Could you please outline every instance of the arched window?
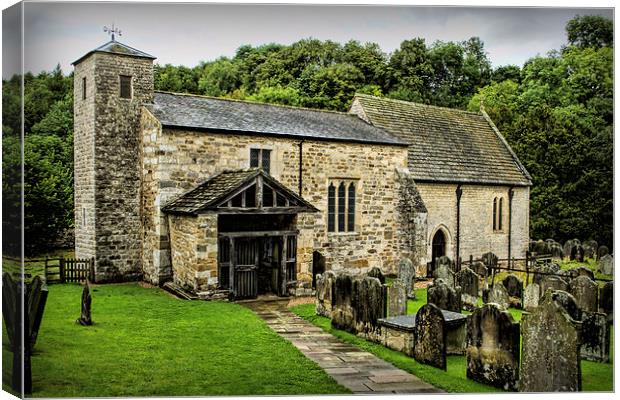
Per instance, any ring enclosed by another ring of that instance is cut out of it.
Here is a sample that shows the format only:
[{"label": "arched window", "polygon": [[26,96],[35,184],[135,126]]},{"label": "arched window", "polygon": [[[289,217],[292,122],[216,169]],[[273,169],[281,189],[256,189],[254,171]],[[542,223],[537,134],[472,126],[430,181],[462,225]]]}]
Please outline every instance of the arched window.
[{"label": "arched window", "polygon": [[338,188],[338,231],[341,232],[345,231],[345,212],[346,198],[345,199],[346,192],[345,185],[342,181]]},{"label": "arched window", "polygon": [[494,198],[493,203],[493,231],[497,230],[497,198]]},{"label": "arched window", "polygon": [[502,230],[503,211],[503,199],[504,198],[500,197],[499,202],[498,221],[498,230]]},{"label": "arched window", "polygon": [[335,232],[335,211],[336,195],[336,191],[334,185],[330,183],[328,190],[328,232]]},{"label": "arched window", "polygon": [[352,232],[355,230],[355,195],[356,197],[355,188],[355,184],[350,182],[348,189],[348,200],[347,231]]}]

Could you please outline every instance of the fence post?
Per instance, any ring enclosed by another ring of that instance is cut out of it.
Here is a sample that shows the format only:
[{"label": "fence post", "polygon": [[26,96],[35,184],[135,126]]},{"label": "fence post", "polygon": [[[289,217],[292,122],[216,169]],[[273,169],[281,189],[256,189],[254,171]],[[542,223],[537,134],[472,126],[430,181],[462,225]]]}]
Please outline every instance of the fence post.
[{"label": "fence post", "polygon": [[47,283],[48,277],[48,257],[46,254],[45,259],[44,274],[45,278],[45,282]]},{"label": "fence post", "polygon": [[64,256],[61,256],[59,259],[59,275],[60,281],[61,283],[65,283],[65,261]]},{"label": "fence post", "polygon": [[91,256],[89,268],[89,273],[90,277],[89,278],[90,282],[95,282],[95,258]]}]

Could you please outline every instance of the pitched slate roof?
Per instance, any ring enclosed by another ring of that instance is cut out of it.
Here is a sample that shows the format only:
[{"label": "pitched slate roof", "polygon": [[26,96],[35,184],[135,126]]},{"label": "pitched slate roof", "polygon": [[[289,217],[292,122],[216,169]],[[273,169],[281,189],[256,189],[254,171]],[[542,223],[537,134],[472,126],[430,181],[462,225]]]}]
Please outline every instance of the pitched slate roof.
[{"label": "pitched slate roof", "polygon": [[224,171],[215,175],[194,188],[167,203],[162,209],[164,212],[180,214],[187,214],[196,215],[203,211],[213,209],[228,196],[261,175],[266,182],[275,189],[279,190],[289,197],[294,199],[298,206],[300,212],[307,211],[319,211],[313,206],[304,200],[259,168],[250,168],[248,169],[229,171]]},{"label": "pitched slate roof", "polygon": [[148,107],[157,119],[166,127],[240,133],[249,133],[285,137],[381,144],[398,145],[405,146],[405,142],[366,122],[352,114],[259,103],[194,95],[155,92],[154,104]]},{"label": "pitched slate roof", "polygon": [[374,125],[385,130],[409,143],[408,165],[414,179],[419,181],[514,185],[531,185],[531,177],[487,115],[483,113],[476,113],[360,94],[356,94],[351,112],[356,113]]},{"label": "pitched slate roof", "polygon": [[146,53],[114,40],[112,40],[99,47],[90,51],[72,63],[74,65],[78,63],[83,59],[93,53],[98,52],[111,53],[144,58],[155,59],[157,58]]}]

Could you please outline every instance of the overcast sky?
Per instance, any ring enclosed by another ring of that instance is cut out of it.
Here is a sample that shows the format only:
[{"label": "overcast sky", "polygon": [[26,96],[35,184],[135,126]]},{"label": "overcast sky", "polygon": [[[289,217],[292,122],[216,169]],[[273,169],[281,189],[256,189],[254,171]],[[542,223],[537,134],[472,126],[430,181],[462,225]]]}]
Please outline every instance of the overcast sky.
[{"label": "overcast sky", "polygon": [[[233,56],[237,48],[244,44],[258,45],[272,42],[289,44],[303,38],[313,37],[323,40],[329,39],[342,43],[352,39],[362,42],[377,42],[385,53],[393,52],[405,38],[424,37],[428,45],[437,40],[460,41],[476,35],[481,38],[494,66],[510,64],[522,65],[530,57],[560,48],[566,41],[564,28],[567,21],[576,15],[596,14],[614,18],[612,9],[560,8],[511,8],[388,6],[258,5],[195,4],[51,3],[26,3],[24,10],[25,69],[36,73],[42,70],[50,70],[59,62],[66,74],[72,70],[71,63],[87,52],[110,40],[102,28],[113,23],[122,30],[122,36],[116,40],[158,57],[156,63],[195,66],[202,60],[212,60],[222,56]],[[15,72],[5,57],[12,49],[7,38],[16,28],[5,13],[3,20],[4,78]]]}]

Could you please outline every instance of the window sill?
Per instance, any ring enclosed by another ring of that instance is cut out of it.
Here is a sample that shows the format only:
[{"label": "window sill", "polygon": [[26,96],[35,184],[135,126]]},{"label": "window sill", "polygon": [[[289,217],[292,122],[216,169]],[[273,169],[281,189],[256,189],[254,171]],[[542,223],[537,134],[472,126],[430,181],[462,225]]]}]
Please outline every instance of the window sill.
[{"label": "window sill", "polygon": [[347,237],[358,236],[359,234],[359,232],[355,231],[351,232],[327,232],[327,236],[330,237]]}]

